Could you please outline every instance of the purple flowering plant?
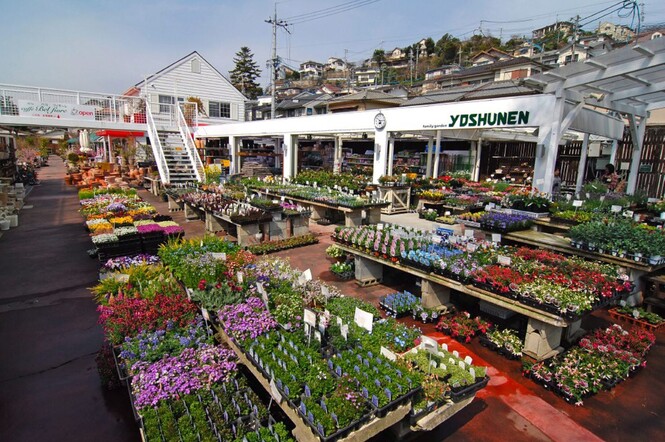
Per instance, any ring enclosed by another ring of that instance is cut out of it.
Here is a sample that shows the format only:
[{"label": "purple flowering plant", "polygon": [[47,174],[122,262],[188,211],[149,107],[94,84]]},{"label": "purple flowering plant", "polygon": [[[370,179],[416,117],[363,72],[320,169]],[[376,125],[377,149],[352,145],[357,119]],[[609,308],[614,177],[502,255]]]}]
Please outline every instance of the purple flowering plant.
[{"label": "purple flowering plant", "polygon": [[187,347],[179,356],[166,356],[162,359],[154,363],[138,362],[132,368],[136,374],[132,379],[132,391],[136,399],[137,408],[155,407],[160,401],[168,399],[176,399],[182,395],[189,394],[201,389],[210,387],[213,383],[228,381],[230,377],[236,370],[236,356],[232,350],[217,346],[205,344],[196,349]]},{"label": "purple flowering plant", "polygon": [[262,299],[255,297],[249,297],[246,302],[234,305],[226,305],[218,314],[220,322],[226,331],[235,338],[240,341],[248,339],[255,339],[259,336],[277,327],[277,323],[265,306]]}]

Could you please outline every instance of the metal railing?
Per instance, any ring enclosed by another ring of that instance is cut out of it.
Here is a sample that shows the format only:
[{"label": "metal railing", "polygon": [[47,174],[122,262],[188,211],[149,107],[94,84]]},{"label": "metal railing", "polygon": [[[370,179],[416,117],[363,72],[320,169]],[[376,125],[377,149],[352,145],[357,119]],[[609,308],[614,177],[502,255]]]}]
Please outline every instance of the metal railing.
[{"label": "metal railing", "polygon": [[[193,140],[189,127],[197,125],[198,108],[196,103],[188,102],[184,103],[180,103],[177,109],[178,127],[186,149],[196,175],[198,181],[200,182],[204,181],[205,175],[204,167]],[[184,118],[186,114],[189,118]]]},{"label": "metal railing", "polygon": [[147,130],[151,143],[152,151],[155,158],[162,183],[166,184],[170,183],[170,175],[168,165],[166,161],[159,137],[159,134],[149,105],[146,109],[147,125]]},{"label": "metal railing", "polygon": [[20,101],[28,101],[38,103],[61,104],[83,106],[90,106],[94,111],[94,120],[115,123],[127,123],[146,124],[145,112],[146,106],[146,101],[144,97],[87,92],[47,88],[0,84],[0,115],[20,116]]}]

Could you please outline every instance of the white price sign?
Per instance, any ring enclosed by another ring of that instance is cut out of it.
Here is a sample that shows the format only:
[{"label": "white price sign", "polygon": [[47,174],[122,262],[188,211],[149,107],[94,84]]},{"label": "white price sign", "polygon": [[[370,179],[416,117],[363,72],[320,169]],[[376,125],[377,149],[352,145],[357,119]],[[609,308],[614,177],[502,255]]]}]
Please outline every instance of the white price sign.
[{"label": "white price sign", "polygon": [[573,203],[573,207],[582,207],[583,203],[583,201],[581,200],[574,200]]},{"label": "white price sign", "polygon": [[512,265],[511,264],[511,258],[506,256],[500,255],[497,257],[497,261],[499,265],[508,266]]},{"label": "white price sign", "polygon": [[354,321],[358,326],[367,330],[371,333],[373,326],[373,315],[370,313],[360,309],[356,306],[354,317]]}]

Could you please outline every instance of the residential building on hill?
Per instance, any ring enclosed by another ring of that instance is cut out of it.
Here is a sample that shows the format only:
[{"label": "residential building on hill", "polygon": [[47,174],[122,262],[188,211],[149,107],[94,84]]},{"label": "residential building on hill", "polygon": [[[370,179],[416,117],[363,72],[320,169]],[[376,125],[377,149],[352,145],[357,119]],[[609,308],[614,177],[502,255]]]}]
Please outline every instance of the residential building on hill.
[{"label": "residential building on hill", "polygon": [[617,25],[609,22],[603,22],[598,25],[597,34],[602,34],[606,35],[610,37],[615,41],[624,43],[628,42],[633,39],[635,35],[634,31],[630,28],[626,26],[621,25]]},{"label": "residential building on hill", "polygon": [[532,35],[534,39],[538,39],[542,38],[546,35],[558,31],[562,32],[565,34],[570,34],[573,28],[573,23],[569,22],[558,22],[536,29],[532,31]]}]

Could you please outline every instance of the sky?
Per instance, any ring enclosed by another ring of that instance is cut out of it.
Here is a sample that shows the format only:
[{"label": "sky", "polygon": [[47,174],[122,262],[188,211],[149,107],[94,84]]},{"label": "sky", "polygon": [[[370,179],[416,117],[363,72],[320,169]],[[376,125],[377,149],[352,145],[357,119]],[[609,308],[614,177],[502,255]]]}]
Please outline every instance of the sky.
[{"label": "sky", "polygon": [[[288,65],[297,68],[301,62],[312,60],[324,62],[330,57],[346,58],[352,63],[371,57],[375,49],[390,50],[417,42],[422,38],[431,37],[436,41],[446,32],[463,40],[479,33],[507,39],[512,35],[530,35],[532,30],[560,20],[569,20],[577,14],[588,24],[583,29],[592,31],[598,24],[597,16],[584,19],[600,11],[612,9],[621,2],[593,0],[465,0],[461,1],[439,0],[210,0],[1,0],[0,8],[4,31],[0,43],[0,84],[35,86],[105,93],[119,93],[195,50],[226,76],[234,66],[233,56],[243,46],[249,47],[263,72],[261,83],[265,87],[269,78],[266,62],[271,57],[272,27],[267,22],[277,8],[277,18],[288,23],[288,32],[278,29],[277,55]],[[665,4],[660,0],[643,0],[646,25],[665,22]],[[631,25],[631,19],[614,13],[602,19],[619,24]]]}]

